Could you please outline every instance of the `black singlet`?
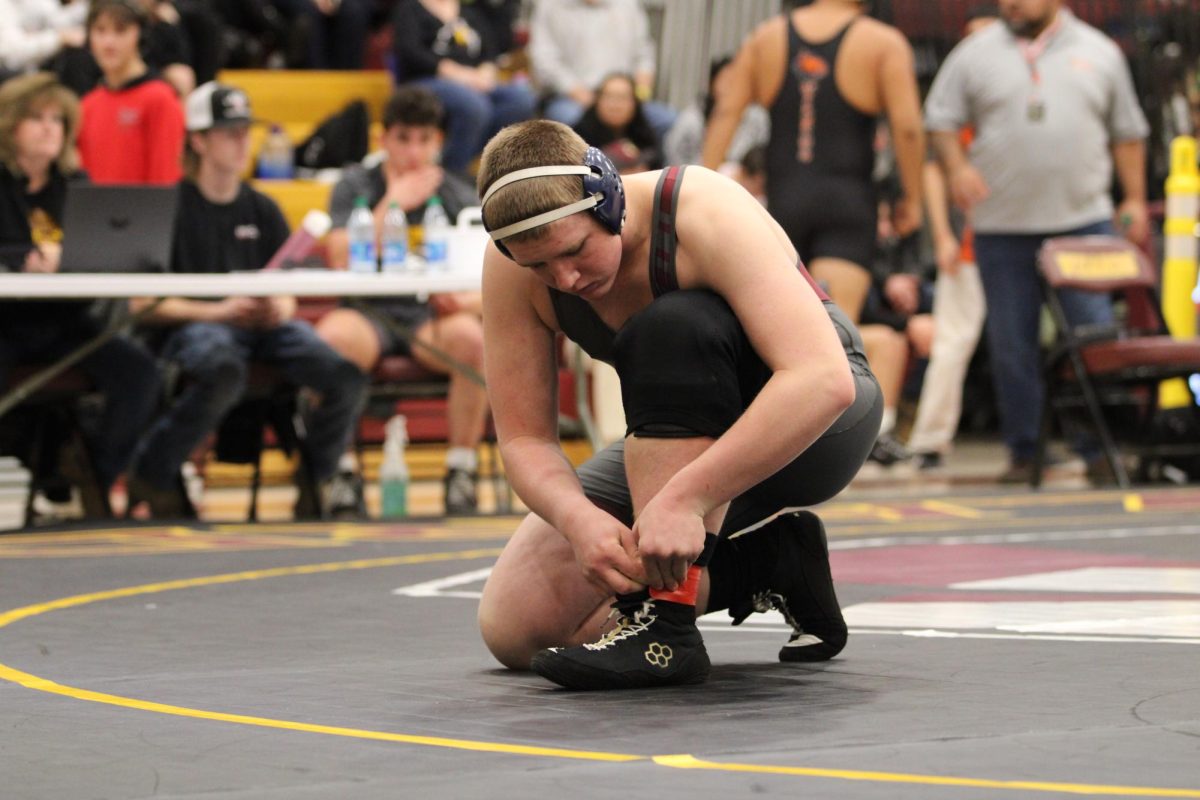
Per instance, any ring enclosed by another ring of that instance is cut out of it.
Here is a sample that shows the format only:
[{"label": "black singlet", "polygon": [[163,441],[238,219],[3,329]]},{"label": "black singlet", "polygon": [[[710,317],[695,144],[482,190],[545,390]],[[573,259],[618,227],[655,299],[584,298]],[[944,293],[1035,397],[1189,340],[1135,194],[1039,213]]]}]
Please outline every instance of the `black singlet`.
[{"label": "black singlet", "polygon": [[831,39],[821,43],[811,43],[801,37],[789,17],[787,21],[788,39],[788,60],[784,83],[770,110],[772,135],[767,147],[767,172],[773,184],[796,187],[813,174],[844,177],[864,181],[870,180],[874,163],[875,118],[856,109],[847,103],[836,86],[835,71],[839,50],[846,35],[857,19],[853,20]]},{"label": "black singlet", "polygon": [[[675,264],[678,246],[675,225],[679,194],[685,166],[673,166],[662,170],[656,187],[652,215],[652,234],[649,264],[651,288],[655,298],[679,288]],[[550,297],[559,326],[565,335],[585,350],[592,358],[613,364],[612,348],[615,332],[596,313],[590,304],[578,296],[549,288]],[[823,301],[829,301],[828,296],[812,278],[802,264],[797,264],[800,270],[813,289]]]}]

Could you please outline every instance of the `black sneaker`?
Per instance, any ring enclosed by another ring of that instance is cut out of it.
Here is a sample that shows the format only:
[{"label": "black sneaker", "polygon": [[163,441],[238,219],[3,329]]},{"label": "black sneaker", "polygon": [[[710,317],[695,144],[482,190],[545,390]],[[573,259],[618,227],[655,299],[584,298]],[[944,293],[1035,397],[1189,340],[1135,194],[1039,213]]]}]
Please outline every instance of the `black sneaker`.
[{"label": "black sneaker", "polygon": [[362,478],[351,470],[342,470],[335,474],[323,488],[329,516],[335,519],[361,519],[367,517],[367,511]]},{"label": "black sneaker", "polygon": [[914,454],[915,465],[918,471],[932,471],[940,469],[946,464],[942,453],[935,451],[929,451],[927,452],[919,452]]},{"label": "black sneaker", "polygon": [[545,649],[535,654],[530,668],[543,677],[568,689],[583,690],[626,689],[703,683],[709,675],[710,661],[696,624],[694,606],[647,598],[632,608],[616,609],[620,615],[615,628],[593,643],[570,647]]},{"label": "black sneaker", "polygon": [[129,474],[127,478],[128,509],[130,509],[142,502],[147,503],[154,519],[197,519],[197,514],[187,495],[181,478],[177,476],[170,488],[160,488],[136,474]]},{"label": "black sneaker", "polygon": [[901,462],[907,461],[912,458],[911,452],[901,443],[888,434],[881,434],[877,439],[869,455],[868,459],[885,467],[889,467]]},{"label": "black sneaker", "polygon": [[467,470],[455,468],[450,468],[444,478],[444,506],[446,515],[471,515],[477,513],[478,508],[477,487],[477,475]]},{"label": "black sneaker", "polygon": [[1085,475],[1090,485],[1095,488],[1109,487],[1118,485],[1116,473],[1106,456],[1100,455],[1086,462]]},{"label": "black sneaker", "polygon": [[833,586],[826,535],[820,519],[812,512],[800,511],[782,515],[761,530],[746,536],[772,535],[777,537],[778,552],[774,561],[775,567],[765,586],[754,592],[749,600],[733,606],[729,611],[737,626],[752,613],[778,609],[794,632],[778,654],[783,662],[813,662],[831,659],[846,646],[848,631]]}]

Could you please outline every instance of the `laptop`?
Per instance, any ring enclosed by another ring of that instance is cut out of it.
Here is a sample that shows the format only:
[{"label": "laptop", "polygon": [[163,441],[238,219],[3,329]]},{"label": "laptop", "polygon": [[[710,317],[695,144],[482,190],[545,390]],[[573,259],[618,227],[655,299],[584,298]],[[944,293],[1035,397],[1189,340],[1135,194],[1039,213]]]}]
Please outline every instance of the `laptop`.
[{"label": "laptop", "polygon": [[166,272],[170,265],[175,219],[178,203],[178,188],[173,186],[81,184],[71,186],[67,192],[63,220],[63,248],[60,265],[60,272]]}]

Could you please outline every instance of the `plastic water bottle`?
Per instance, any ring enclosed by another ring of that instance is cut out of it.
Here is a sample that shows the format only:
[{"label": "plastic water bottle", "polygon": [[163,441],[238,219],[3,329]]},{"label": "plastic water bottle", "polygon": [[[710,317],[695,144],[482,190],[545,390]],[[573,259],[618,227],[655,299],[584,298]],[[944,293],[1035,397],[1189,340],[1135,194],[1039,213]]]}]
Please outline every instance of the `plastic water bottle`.
[{"label": "plastic water bottle", "polygon": [[386,423],[383,459],[380,470],[380,481],[382,498],[380,515],[384,518],[400,518],[408,515],[407,498],[409,479],[409,472],[405,457],[405,447],[407,440],[406,417],[402,415],[395,415]]},{"label": "plastic water bottle", "polygon": [[383,221],[381,241],[382,257],[382,271],[386,273],[404,272],[407,268],[408,242],[408,226],[405,214],[397,202],[392,201],[387,208]]},{"label": "plastic water bottle", "polygon": [[354,207],[347,224],[347,233],[349,241],[349,268],[352,273],[374,273],[378,271],[378,262],[376,256],[376,243],[374,218],[365,197],[361,196],[356,199]]},{"label": "plastic water bottle", "polygon": [[422,222],[424,251],[426,264],[430,271],[445,270],[449,268],[448,258],[449,236],[449,220],[439,197],[435,195],[429,199],[425,208]]},{"label": "plastic water bottle", "polygon": [[260,149],[257,170],[258,177],[265,179],[292,179],[294,172],[294,152],[292,144],[286,132],[281,125],[272,125]]}]

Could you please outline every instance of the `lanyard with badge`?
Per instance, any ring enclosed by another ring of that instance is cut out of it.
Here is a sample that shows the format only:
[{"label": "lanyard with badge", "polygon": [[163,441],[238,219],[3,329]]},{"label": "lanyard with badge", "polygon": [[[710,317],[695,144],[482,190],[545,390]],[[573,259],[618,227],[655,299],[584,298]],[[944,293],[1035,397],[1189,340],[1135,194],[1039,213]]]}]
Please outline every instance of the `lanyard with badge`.
[{"label": "lanyard with badge", "polygon": [[1060,28],[1060,16],[1056,15],[1055,20],[1033,40],[1023,39],[1018,39],[1018,45],[1029,69],[1032,85],[1027,104],[1027,117],[1030,121],[1037,122],[1041,121],[1045,115],[1045,105],[1042,94],[1041,78],[1036,62],[1049,46],[1051,40]]}]

